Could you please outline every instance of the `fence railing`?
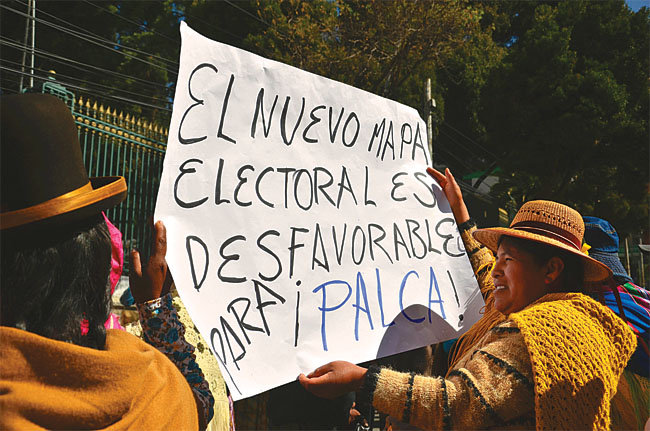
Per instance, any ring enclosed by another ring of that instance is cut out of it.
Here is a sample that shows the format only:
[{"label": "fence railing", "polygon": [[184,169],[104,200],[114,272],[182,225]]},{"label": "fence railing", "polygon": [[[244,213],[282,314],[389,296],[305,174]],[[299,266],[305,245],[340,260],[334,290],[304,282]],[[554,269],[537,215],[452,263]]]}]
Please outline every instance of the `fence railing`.
[{"label": "fence railing", "polygon": [[162,168],[168,129],[129,114],[118,113],[115,109],[81,97],[77,99],[74,94],[57,84],[44,83],[42,91],[53,94],[67,102],[75,119],[79,132],[79,138],[85,165],[90,177],[119,175],[125,177],[128,189],[126,200],[116,207],[107,211],[107,217],[122,231],[125,256],[124,274],[128,274],[128,258],[130,250],[136,248],[148,256],[151,245],[151,224]]}]

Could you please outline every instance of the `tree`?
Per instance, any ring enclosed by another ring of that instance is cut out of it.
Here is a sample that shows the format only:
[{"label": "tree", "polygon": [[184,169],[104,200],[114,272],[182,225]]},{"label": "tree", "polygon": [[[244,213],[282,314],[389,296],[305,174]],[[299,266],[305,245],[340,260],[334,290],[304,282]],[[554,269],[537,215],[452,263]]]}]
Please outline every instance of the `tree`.
[{"label": "tree", "polygon": [[623,232],[637,231],[647,221],[648,145],[648,8],[632,13],[622,1],[600,2],[577,1],[536,5],[528,30],[521,31],[502,64],[493,71],[483,92],[481,119],[485,125],[490,146],[501,155],[502,172],[497,192],[502,200],[510,199],[518,206],[525,201],[537,198],[557,200],[575,207],[584,214],[593,214],[608,219]]},{"label": "tree", "polygon": [[[100,99],[116,108],[147,117],[151,121],[168,122],[170,117],[180,49],[179,21],[185,20],[194,28],[211,38],[242,48],[248,32],[257,32],[262,24],[245,14],[254,14],[252,2],[219,2],[200,0],[131,1],[115,0],[101,1],[78,1],[36,2],[36,44],[35,73],[39,82],[48,79],[50,69],[56,71],[55,79],[77,95],[85,98]],[[0,84],[4,93],[18,92],[24,40],[27,0],[15,0],[2,3],[1,25],[2,71]]]},{"label": "tree", "polygon": [[415,97],[408,89],[410,79],[421,71],[442,64],[452,51],[465,43],[475,33],[480,31],[478,10],[464,2],[396,1],[369,0],[361,2],[353,1],[317,1],[287,0],[280,2],[258,1],[260,17],[271,24],[259,34],[249,36],[248,43],[263,55],[341,81],[377,94],[417,106],[420,102],[419,92]]}]

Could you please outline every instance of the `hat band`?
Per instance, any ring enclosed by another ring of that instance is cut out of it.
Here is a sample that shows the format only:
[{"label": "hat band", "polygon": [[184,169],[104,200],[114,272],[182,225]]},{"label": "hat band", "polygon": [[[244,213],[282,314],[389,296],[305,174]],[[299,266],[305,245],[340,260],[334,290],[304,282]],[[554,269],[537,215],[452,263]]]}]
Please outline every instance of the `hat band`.
[{"label": "hat band", "polygon": [[0,226],[3,230],[56,215],[73,209],[77,203],[75,198],[79,196],[94,191],[90,181],[83,186],[62,195],[33,206],[18,210],[6,212],[0,214]]},{"label": "hat band", "polygon": [[581,249],[581,241],[576,236],[565,230],[559,227],[542,222],[530,221],[523,221],[514,224],[510,227],[513,229],[527,232],[541,235],[553,239],[558,240],[565,244],[570,246],[580,251]]}]

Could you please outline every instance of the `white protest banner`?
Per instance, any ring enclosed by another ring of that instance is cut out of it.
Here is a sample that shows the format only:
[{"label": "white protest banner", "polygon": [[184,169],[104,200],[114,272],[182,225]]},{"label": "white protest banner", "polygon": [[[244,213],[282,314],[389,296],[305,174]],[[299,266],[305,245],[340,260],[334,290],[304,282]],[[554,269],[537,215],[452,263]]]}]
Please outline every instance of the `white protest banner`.
[{"label": "white protest banner", "polygon": [[414,109],[349,86],[206,39],[181,22],[182,48],[169,139],[155,217],[166,224],[168,239],[167,260],[183,303],[216,357],[234,399],[245,398],[296,379],[297,375],[333,360],[347,360],[356,363],[456,337],[475,322],[483,302],[448,205],[440,189],[425,172],[429,159],[425,126]]}]

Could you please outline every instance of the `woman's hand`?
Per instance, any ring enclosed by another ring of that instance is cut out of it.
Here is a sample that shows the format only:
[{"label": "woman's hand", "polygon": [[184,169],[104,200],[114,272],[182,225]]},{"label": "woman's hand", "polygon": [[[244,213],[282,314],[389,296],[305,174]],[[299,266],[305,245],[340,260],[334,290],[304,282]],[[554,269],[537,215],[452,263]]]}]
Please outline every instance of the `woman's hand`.
[{"label": "woman's hand", "polygon": [[300,374],[299,381],[304,388],[315,395],[324,398],[332,399],[347,393],[357,391],[361,386],[367,372],[367,369],[345,361],[334,361],[318,368],[307,376]]},{"label": "woman's hand", "polygon": [[443,190],[452,210],[457,224],[463,223],[469,220],[469,213],[463,199],[461,190],[455,179],[448,168],[445,169],[445,173],[444,175],[434,168],[428,167],[426,172],[433,178],[434,178]]},{"label": "woman's hand", "polygon": [[171,276],[169,274],[165,258],[167,246],[166,239],[166,230],[162,221],[158,221],[154,226],[154,242],[150,259],[143,272],[139,252],[134,249],[131,253],[131,269],[129,279],[131,292],[136,303],[143,303],[160,297],[168,293],[172,282]]}]

